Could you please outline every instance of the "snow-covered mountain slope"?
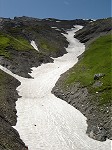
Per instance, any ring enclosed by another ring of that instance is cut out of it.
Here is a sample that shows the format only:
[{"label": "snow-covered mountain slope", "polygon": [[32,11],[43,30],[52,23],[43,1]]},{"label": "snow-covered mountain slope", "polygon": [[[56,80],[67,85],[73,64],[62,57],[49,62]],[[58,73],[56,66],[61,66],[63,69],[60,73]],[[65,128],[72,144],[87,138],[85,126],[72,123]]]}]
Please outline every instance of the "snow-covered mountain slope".
[{"label": "snow-covered mountain slope", "polygon": [[[74,33],[82,27],[77,26],[66,34],[63,35],[68,39],[69,45],[67,49],[66,49],[68,53],[63,56],[58,58],[54,58],[54,63],[50,63],[44,64],[37,68],[32,68],[32,73],[30,74],[34,79],[28,79],[22,78],[13,74],[9,72],[11,74],[21,82],[21,85],[17,89],[21,98],[19,98],[16,104],[17,113],[18,117],[16,126],[14,127],[19,133],[21,138],[25,143],[28,146],[29,150],[86,150],[106,150],[104,149],[110,150],[110,141],[102,142],[96,141],[89,138],[86,134],[87,125],[86,122],[86,118],[77,110],[65,102],[51,94],[51,91],[59,77],[63,73],[74,65],[78,60],[79,55],[84,52],[85,46],[78,41],[79,40],[74,39]],[[1,69],[6,70],[1,67]],[[7,71],[8,74],[8,70]]]},{"label": "snow-covered mountain slope", "polygon": [[[48,125],[47,123],[47,129],[50,123],[55,127],[47,111],[49,107],[51,112],[56,108],[52,103],[53,107],[46,106],[52,104],[48,101],[51,100],[44,99],[44,96],[49,96],[48,92],[51,93],[52,87],[56,84],[54,92],[58,99],[50,94],[50,97],[52,97],[54,104],[57,102],[62,108],[60,111],[57,107],[53,114],[53,118],[57,119],[64,120],[62,124],[67,124],[64,129],[61,125],[61,121],[57,121],[60,127],[62,132],[59,137],[55,136],[57,138],[52,138],[52,141],[59,140],[63,135],[66,142],[63,143],[70,143],[69,137],[73,143],[72,137],[74,138],[73,134],[69,134],[70,131],[68,127],[75,125],[72,121],[73,125],[66,122],[66,117],[70,119],[65,111],[65,102],[63,103],[62,99],[66,101],[70,104],[76,108],[73,112],[77,109],[85,115],[81,118],[87,117],[87,121],[88,127],[85,123],[85,119],[84,122],[86,128],[81,129],[80,131],[84,130],[91,138],[103,141],[107,139],[111,139],[110,116],[110,103],[101,108],[99,112],[99,106],[97,107],[98,103],[91,104],[91,98],[89,99],[89,92],[87,88],[85,93],[84,87],[80,89],[73,84],[72,89],[67,86],[68,91],[64,92],[60,85],[62,84],[61,79],[65,80],[67,73],[69,76],[70,72],[65,70],[71,67],[77,62],[74,58],[76,58],[75,54],[79,55],[79,52],[77,48],[77,53],[73,54],[74,48],[73,49],[74,44],[77,40],[73,38],[74,33],[70,34],[66,34],[66,31],[70,31],[71,27],[72,29],[74,25],[82,25],[85,27],[83,29],[78,31],[74,37],[85,43],[87,51],[87,46],[98,36],[109,34],[111,29],[111,18],[103,19],[99,19],[95,21],[89,20],[78,19],[74,20],[60,20],[52,18],[44,19],[39,19],[28,17],[15,17],[14,19],[0,18],[0,64],[3,66],[0,66],[0,149],[4,150],[8,149],[15,150],[27,150],[27,148],[21,140],[17,131],[13,127],[16,123],[17,119],[16,112],[15,103],[18,97],[20,98],[17,93],[16,88],[20,83],[24,83],[18,88],[20,90],[19,94],[22,95],[27,104],[29,98],[34,101],[32,108],[36,103],[35,98],[33,99],[32,90],[31,86],[35,87],[37,92],[35,96],[42,100],[42,106],[44,101],[46,101],[46,105],[42,108],[46,108],[46,115],[49,116],[46,120],[50,120]],[[110,149],[109,145],[107,144],[109,141],[103,143],[95,141],[97,146],[95,148],[100,146],[105,148],[106,143],[107,145],[106,149]],[[72,76],[74,75],[75,70],[73,70],[79,64],[85,55],[86,51],[84,54],[79,57],[80,59],[79,63],[72,68],[73,71]],[[69,54],[63,56],[63,54],[67,53],[65,48],[72,40],[72,44],[69,45]],[[65,112],[66,116],[59,115],[55,117],[56,112],[58,115],[58,111]],[[70,116],[71,105],[66,104],[66,108],[70,107],[67,111]],[[103,80],[110,78],[105,71],[105,76]],[[64,133],[62,128],[66,131],[65,129],[67,126],[68,131]],[[34,79],[26,79],[34,75]],[[33,68],[33,72],[31,73],[32,69],[30,68],[42,66],[38,68]],[[102,48],[102,50],[106,52],[107,48]],[[98,94],[96,94],[95,102],[98,98]],[[109,43],[103,41],[104,45],[109,44]],[[59,80],[58,79],[59,78],[61,73],[64,73]],[[45,86],[51,82],[53,85]],[[28,141],[23,133],[23,139],[24,137],[28,143]],[[68,38],[69,35],[69,42],[67,42],[66,37]],[[102,70],[100,69],[94,73],[96,73]],[[22,92],[22,88],[25,88],[24,92]],[[22,112],[22,116],[27,114]],[[41,124],[45,124],[44,119]],[[72,131],[76,131],[76,128],[71,130]],[[38,78],[35,77],[38,72]],[[109,85],[108,89],[110,91],[110,83]],[[35,83],[38,81],[39,86]],[[30,104],[26,106],[30,108]],[[82,71],[85,68],[81,67]],[[51,146],[56,145],[56,144],[51,144]],[[72,59],[70,54],[74,57]],[[98,62],[96,66],[100,65]],[[58,80],[59,86],[56,82]],[[19,117],[21,124],[21,117]],[[107,56],[105,55],[106,59],[108,59]],[[54,61],[54,64],[50,63]],[[47,71],[51,71],[48,74]],[[108,99],[105,101],[109,101],[109,97]],[[51,134],[49,131],[49,137]],[[68,134],[70,136],[64,136]],[[52,72],[53,75],[49,74]],[[86,135],[83,136],[88,138]],[[93,73],[92,77],[95,75]],[[86,98],[89,100],[87,102]],[[20,99],[16,102],[18,103]],[[32,121],[36,122],[30,118]],[[28,91],[31,90],[31,93]],[[46,79],[44,78],[46,75]],[[90,76],[86,76],[87,78]],[[42,96],[38,95],[42,94]],[[61,119],[64,117],[65,119]],[[88,145],[92,145],[92,143]],[[4,70],[5,72],[1,71]],[[61,105],[60,100],[62,103]],[[63,109],[62,104],[64,107]]]}]

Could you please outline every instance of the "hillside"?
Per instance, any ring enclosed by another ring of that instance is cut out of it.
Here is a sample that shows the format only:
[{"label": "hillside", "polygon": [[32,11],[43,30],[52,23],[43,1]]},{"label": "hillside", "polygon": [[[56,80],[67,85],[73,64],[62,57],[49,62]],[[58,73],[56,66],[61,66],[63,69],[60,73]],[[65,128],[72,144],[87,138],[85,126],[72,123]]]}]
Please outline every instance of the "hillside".
[{"label": "hillside", "polygon": [[[66,52],[65,47],[67,47],[68,43],[65,38],[61,33],[61,32],[65,32],[64,30],[69,28],[69,29],[73,27],[73,25],[79,22],[80,23],[81,21],[81,24],[86,25],[89,21],[78,20],[68,21],[55,22],[60,20],[58,20],[50,18],[48,19],[42,19],[44,20],[34,18],[26,17],[15,17],[14,19],[2,18],[0,18],[0,65],[4,66],[10,70],[14,73],[24,77],[28,78],[32,77],[27,73],[30,73],[32,67],[36,67],[42,64],[43,63],[53,62],[53,61],[51,57],[57,57],[62,55]],[[4,150],[9,149],[13,150],[17,149],[20,150],[24,150],[26,149],[25,145],[20,139],[19,135],[15,129],[11,127],[15,125],[17,121],[17,119],[15,107],[15,102],[16,102],[18,97],[19,97],[16,90],[17,86],[20,85],[19,81],[18,81],[2,71],[0,71],[0,90],[1,88],[0,97],[0,116],[1,120],[0,125],[0,150]],[[38,47],[39,51],[36,51],[31,45],[31,41],[35,41],[35,42]],[[60,30],[56,30],[56,27],[60,28],[58,29]],[[4,106],[5,103],[5,108]]]},{"label": "hillside", "polygon": [[[64,30],[68,28],[68,29],[72,28],[74,24],[78,24],[85,25],[90,21],[79,20],[67,21],[61,21],[54,19],[42,19],[44,20],[34,18],[26,17],[16,17],[13,19],[1,18],[0,21],[0,39],[1,37],[0,46],[0,56],[1,54],[0,60],[0,64],[7,68],[11,70],[12,72],[25,77],[30,77],[27,73],[31,72],[31,68],[35,66],[35,67],[38,66],[43,63],[52,62],[53,60],[49,57],[56,57],[61,56],[66,53],[65,47],[66,48],[68,44],[68,43],[65,38],[65,37],[60,33],[65,31]],[[33,47],[30,45],[31,41],[34,41],[38,47],[39,51],[35,51]]]},{"label": "hillside", "polygon": [[111,127],[111,94],[112,90],[111,83],[111,46],[112,40],[110,32],[110,19],[106,19],[104,20],[99,20],[95,22],[93,22],[89,24],[81,30],[77,32],[76,37],[82,41],[80,42],[86,42],[86,50],[79,58],[79,62],[71,69],[61,76],[61,77],[57,83],[52,92],[58,97],[66,101],[73,106],[79,110],[86,116],[88,120],[87,119],[88,126],[87,133],[90,137],[95,139],[98,140],[104,141],[108,138],[111,139],[112,137],[111,132],[112,134]]},{"label": "hillside", "polygon": [[20,139],[20,137],[18,133],[12,126],[14,126],[16,123],[17,122],[17,118],[16,114],[17,112],[15,108],[15,103],[18,97],[19,97],[17,92],[16,89],[19,84],[20,86],[20,82],[11,76],[7,74],[0,70],[0,150],[10,150],[8,149],[14,150],[15,148],[19,150],[28,150],[25,148],[25,144]]},{"label": "hillside", "polygon": [[[110,74],[110,70],[111,66],[110,57],[111,52],[110,51],[111,40],[110,36],[111,24],[110,19],[106,19],[98,20],[94,22],[91,20],[84,20],[80,19],[68,21],[66,20],[60,20],[51,18],[45,19],[39,19],[27,17],[15,17],[14,19],[0,18],[0,65],[4,66],[10,70],[14,73],[26,78],[32,78],[28,73],[30,73],[32,67],[37,67],[44,63],[53,62],[52,56],[54,58],[65,55],[63,54],[67,53],[65,48],[69,45],[66,39],[61,33],[65,33],[65,31],[71,29],[77,24],[85,26],[82,30],[78,31],[75,37],[79,39],[81,42],[85,43],[87,47],[85,53],[79,57],[80,59],[79,63],[71,69],[66,73],[62,75],[53,90],[53,93],[58,97],[66,101],[82,112],[87,118],[88,127],[87,134],[91,137],[95,139],[103,141],[107,139],[107,138],[111,139],[110,130],[110,115],[111,95]],[[16,150],[26,150],[25,144],[21,141],[19,135],[16,130],[12,126],[16,125],[17,119],[15,105],[18,95],[16,89],[20,84],[17,80],[0,70],[0,108],[0,138],[0,150]],[[103,78],[99,78],[98,80],[94,80],[94,75],[99,73],[103,73]],[[39,51],[36,51],[31,45],[31,41],[35,41],[35,42],[38,47]],[[102,127],[100,133],[97,127]],[[104,36],[99,38],[99,33]],[[94,40],[94,41],[91,45],[90,43]]]}]

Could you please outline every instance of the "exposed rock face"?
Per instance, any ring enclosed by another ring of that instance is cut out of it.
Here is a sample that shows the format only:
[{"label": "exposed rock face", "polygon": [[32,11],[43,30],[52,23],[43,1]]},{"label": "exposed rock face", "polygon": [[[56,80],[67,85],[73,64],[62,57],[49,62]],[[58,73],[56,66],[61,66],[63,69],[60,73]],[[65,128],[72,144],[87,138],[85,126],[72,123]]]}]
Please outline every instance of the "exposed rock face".
[{"label": "exposed rock face", "polygon": [[61,90],[63,89],[59,87],[61,86],[60,84],[61,80],[63,77],[63,75],[59,81],[58,81],[56,85],[52,91],[52,93],[56,95],[57,97],[62,99],[66,101],[68,103],[73,106],[81,112],[86,116],[88,120],[87,121],[88,126],[87,131],[87,133],[90,137],[96,139],[94,140],[105,141],[108,137],[110,140],[112,136],[111,133],[111,120],[110,115],[111,117],[111,111],[109,110],[110,106],[109,106],[104,109],[103,108],[98,106],[97,103],[94,103],[94,99],[97,98],[89,94],[87,89],[86,87],[82,87],[81,89],[80,84],[76,84],[69,88],[65,90]]},{"label": "exposed rock face", "polygon": [[[80,25],[85,26],[91,21],[92,21],[91,19],[87,20],[80,19],[72,20],[61,20],[53,18],[40,19],[29,17],[24,16],[22,17],[16,17],[13,19],[17,22],[21,22],[27,24],[29,23],[29,25],[34,25],[32,26],[37,25],[42,25],[40,26],[44,25],[52,27],[56,27],[62,31],[70,29],[74,27],[74,25]],[[9,19],[8,20],[9,22]]]},{"label": "exposed rock face", "polygon": [[71,86],[67,88],[62,88],[62,85],[61,85],[63,81],[66,76],[66,74],[63,74],[56,84],[52,91],[53,94],[59,98],[63,99],[64,100],[68,103],[73,106],[77,109],[84,115],[87,117],[87,122],[88,126],[87,131],[88,136],[96,140],[103,141],[105,141],[108,137],[110,140],[112,136],[111,133],[111,112],[110,110],[111,106],[109,105],[105,107],[105,110],[103,107],[99,107],[97,102],[96,102],[93,100],[98,98],[97,97],[89,94],[87,89],[86,87],[82,87],[81,88],[80,83],[74,84]]},{"label": "exposed rock face", "polygon": [[11,49],[10,49],[11,51],[12,59],[8,59],[3,57],[0,58],[0,64],[5,67],[7,68],[14,73],[24,77],[30,78],[30,76],[31,75],[27,74],[31,72],[31,68],[33,67],[37,67],[43,63],[53,62],[53,60],[49,57],[45,56],[47,55],[40,54],[36,51],[35,50],[29,51],[22,51],[22,52]]},{"label": "exposed rock face", "polygon": [[94,21],[91,22],[85,27],[81,30],[76,33],[75,38],[79,39],[80,41],[81,42],[86,44],[86,46],[95,39],[93,38],[97,39],[95,38],[103,35],[106,34],[111,31],[112,27],[111,29],[111,18],[106,18],[108,19],[101,19]]},{"label": "exposed rock face", "polygon": [[0,70],[0,150],[9,150],[7,149],[16,150],[14,149],[21,150],[27,150],[27,148],[24,143],[20,140],[19,134],[17,132],[12,126],[16,125],[17,118],[16,114],[15,103],[18,97],[19,97],[17,91],[16,92],[16,87],[20,85],[20,82],[18,81],[14,78]]},{"label": "exposed rock face", "polygon": [[18,133],[14,128],[10,126],[10,124],[0,117],[0,150],[9,150],[7,149],[16,150],[14,149],[21,150],[28,150],[24,143],[23,143],[21,139],[20,141],[20,137]]}]

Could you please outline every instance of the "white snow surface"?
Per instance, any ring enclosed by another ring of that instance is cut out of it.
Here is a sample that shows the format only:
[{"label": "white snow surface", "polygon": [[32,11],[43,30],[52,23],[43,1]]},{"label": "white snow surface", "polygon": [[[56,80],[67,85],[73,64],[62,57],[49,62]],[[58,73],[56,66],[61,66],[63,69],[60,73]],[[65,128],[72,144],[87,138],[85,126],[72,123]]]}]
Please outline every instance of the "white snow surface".
[{"label": "white snow surface", "polygon": [[62,22],[60,21],[55,21],[58,22]]},{"label": "white snow surface", "polygon": [[32,39],[31,44],[35,50],[39,51],[39,50],[35,42],[35,40],[34,42]]},{"label": "white snow surface", "polygon": [[56,27],[50,27],[53,29],[57,30],[58,31],[62,31]]},{"label": "white snow surface", "polygon": [[54,30],[60,31],[61,31],[61,30],[57,28],[57,29]]},{"label": "white snow surface", "polygon": [[87,125],[86,122],[86,118],[76,109],[62,100],[54,96],[51,92],[52,89],[62,73],[63,73],[73,66],[73,65],[77,63],[79,55],[84,52],[85,48],[84,44],[80,43],[78,40],[73,38],[75,32],[81,28],[81,26],[75,26],[75,28],[70,31],[67,31],[67,34],[64,34],[70,44],[67,49],[66,49],[68,53],[61,57],[54,58],[54,63],[50,63],[44,64],[36,68],[32,68],[31,76],[35,79],[29,79],[23,78],[13,74],[8,70],[0,65],[0,69],[1,69],[10,74],[19,80],[21,84],[17,89],[20,96],[22,96],[16,103],[17,113],[18,117],[16,126],[14,127],[19,133],[21,138],[25,143],[28,147],[29,150],[110,150],[110,141],[108,140],[105,142],[96,141],[90,138],[86,134]]},{"label": "white snow surface", "polygon": [[50,27],[56,29],[58,28],[56,27]]}]

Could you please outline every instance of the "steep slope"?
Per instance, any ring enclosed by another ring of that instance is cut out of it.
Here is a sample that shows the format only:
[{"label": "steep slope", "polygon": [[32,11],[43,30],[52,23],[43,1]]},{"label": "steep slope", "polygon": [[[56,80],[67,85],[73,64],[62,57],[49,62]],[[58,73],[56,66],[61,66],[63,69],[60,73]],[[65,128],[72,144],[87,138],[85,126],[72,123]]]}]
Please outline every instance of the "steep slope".
[{"label": "steep slope", "polygon": [[81,41],[79,42],[86,43],[86,45],[93,41],[96,37],[99,37],[106,34],[111,31],[112,28],[111,27],[112,18],[109,18],[105,19],[99,19],[95,21],[91,21],[88,25],[81,30],[77,32],[77,35],[76,33],[75,38],[79,39]]},{"label": "steep slope", "polygon": [[77,32],[76,37],[82,41],[82,42],[86,42],[86,47],[87,45],[86,51],[83,55],[79,57],[80,59],[79,63],[73,67],[70,71],[67,71],[67,73],[63,74],[59,80],[56,84],[52,92],[58,97],[66,101],[73,106],[79,110],[86,116],[88,120],[87,119],[88,126],[87,133],[90,137],[95,139],[98,140],[104,141],[108,138],[111,139],[112,137],[111,132],[112,134],[111,127],[111,94],[112,90],[111,83],[111,57],[110,59],[111,53],[111,34],[110,36],[111,24],[110,19],[103,19],[89,24],[81,30]]},{"label": "steep slope", "polygon": [[17,117],[16,114],[15,103],[18,97],[19,97],[17,91],[15,90],[20,83],[20,82],[11,76],[0,70],[0,150],[9,150],[9,149],[13,150],[17,149],[18,150],[27,150],[24,143],[21,141],[18,132],[11,126],[14,126],[15,125],[17,120],[16,117]]},{"label": "steep slope", "polygon": [[[0,40],[1,38],[0,45],[0,64],[5,67],[12,71],[12,72],[25,77],[30,77],[29,73],[31,72],[31,68],[37,66],[41,65],[43,63],[52,62],[54,61],[50,58],[53,57],[57,57],[61,56],[66,53],[65,47],[66,48],[68,44],[65,37],[60,33],[65,32],[64,30],[68,28],[68,29],[72,28],[75,24],[85,25],[89,23],[89,19],[88,21],[81,20],[81,19],[77,20],[67,21],[60,21],[60,22],[55,19],[42,19],[44,20],[27,17],[16,17],[13,19],[1,18],[0,21]],[[33,40],[38,47],[39,51],[35,51],[33,47],[30,44]]]},{"label": "steep slope", "polygon": [[5,67],[6,67],[16,74],[26,77],[30,77],[31,76],[27,74],[30,72],[31,72],[31,70],[30,68],[34,66],[39,66],[42,62],[44,63],[48,62],[52,62],[52,59],[40,53],[35,50],[34,49],[27,40],[22,37],[16,37],[16,38],[11,35],[7,34],[8,33],[1,32],[0,35],[0,64]]},{"label": "steep slope", "polygon": [[[88,30],[94,22],[89,22],[93,20],[85,20],[79,19],[70,21],[64,20],[60,20],[51,18],[45,19],[39,19],[27,17],[16,17],[13,19],[8,19],[0,18],[0,65],[4,66],[10,70],[14,73],[24,77],[30,78],[32,77],[27,73],[31,73],[31,68],[39,66],[43,63],[53,62],[52,57],[56,57],[61,56],[66,53],[67,53],[65,48],[68,44],[65,37],[61,33],[65,33],[65,30],[73,28],[73,26],[77,24],[86,26],[89,28],[85,28],[81,30],[75,35],[83,42],[92,41],[87,37],[87,40],[82,41],[88,36],[92,34],[89,32],[87,33]],[[15,102],[18,96],[17,93],[16,88],[20,83],[16,80],[7,74],[0,71],[0,89],[1,87],[0,96],[0,101],[1,105],[0,118],[1,119],[0,124],[0,150],[6,150],[10,148],[12,150],[23,150],[27,149],[22,141],[21,141],[17,132],[14,128],[10,126],[15,125],[16,121],[16,117]],[[96,139],[101,140],[106,140],[104,139],[111,136],[107,133],[110,129],[109,124],[107,122],[106,135],[103,128],[104,133],[103,137],[101,131],[100,138],[95,136]],[[94,127],[95,129],[91,126],[94,120],[90,120],[88,128],[88,132],[91,133],[91,129],[97,131],[95,123]],[[39,49],[37,52],[31,45],[31,41],[35,42]],[[101,32],[105,34],[106,32],[110,31],[110,20],[109,23],[109,28],[104,31],[102,30],[97,33],[97,36]],[[70,87],[68,91],[71,97],[71,91],[75,91],[75,89]],[[106,114],[109,116],[105,116],[103,120],[108,119],[110,114]],[[103,109],[107,111],[107,103]],[[55,95],[59,96],[60,92],[60,88],[59,89],[57,94]],[[90,109],[94,105],[87,105]],[[98,26],[99,30],[100,29],[102,22]],[[94,37],[93,35],[91,38],[96,37],[96,33]],[[96,104],[94,109],[96,112]],[[79,36],[84,35],[83,38]],[[61,88],[62,93],[65,94]],[[60,98],[65,97],[61,95]],[[78,109],[84,114],[82,110]],[[4,103],[7,105],[4,107]],[[61,81],[58,85],[60,86]],[[88,114],[93,117],[93,113],[92,115]],[[94,33],[96,30],[94,28]],[[108,102],[109,106],[110,108],[110,104]],[[3,79],[4,77],[4,81],[2,81]],[[82,93],[84,93],[83,91],[82,89]],[[76,108],[79,106],[75,106]],[[105,75],[106,78],[106,72]],[[105,18],[104,21],[105,23]],[[74,95],[73,98],[74,100]]]}]

